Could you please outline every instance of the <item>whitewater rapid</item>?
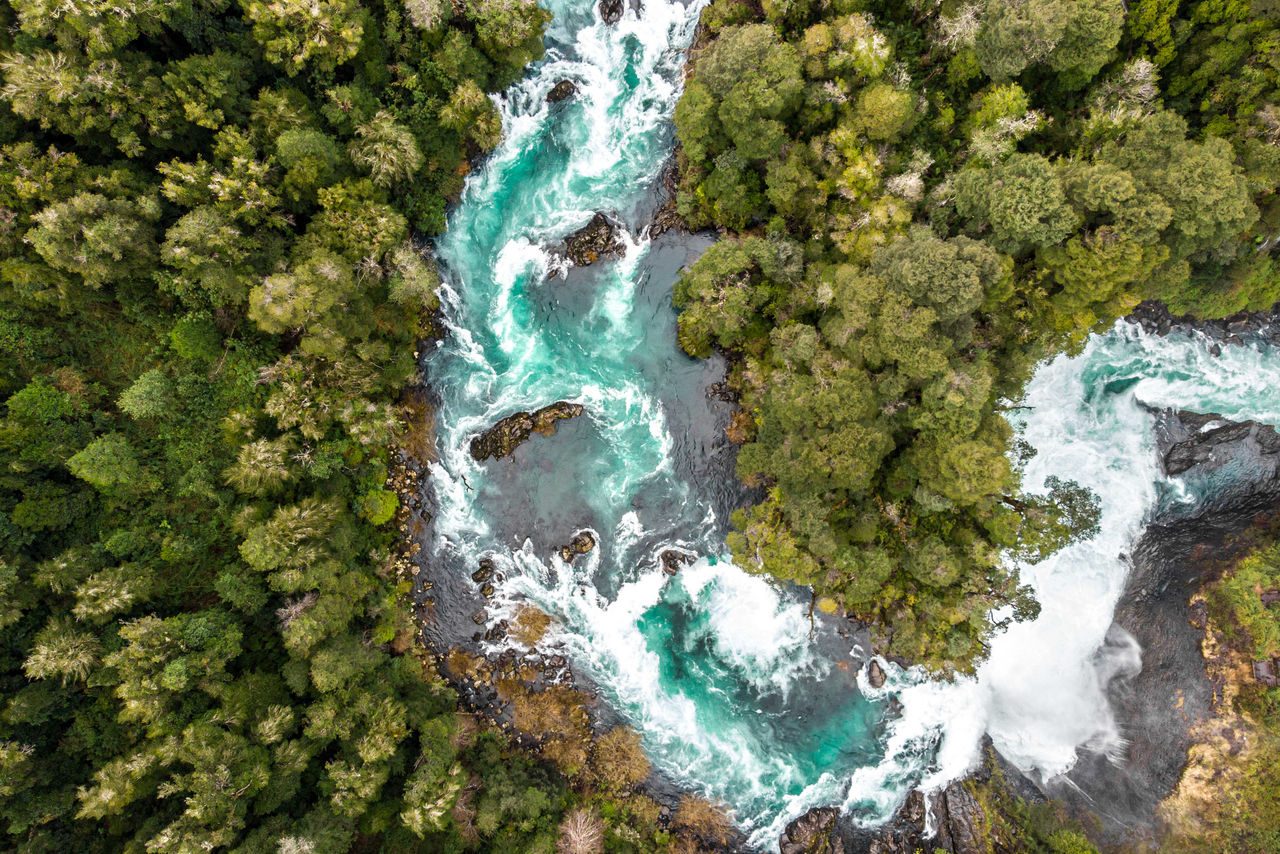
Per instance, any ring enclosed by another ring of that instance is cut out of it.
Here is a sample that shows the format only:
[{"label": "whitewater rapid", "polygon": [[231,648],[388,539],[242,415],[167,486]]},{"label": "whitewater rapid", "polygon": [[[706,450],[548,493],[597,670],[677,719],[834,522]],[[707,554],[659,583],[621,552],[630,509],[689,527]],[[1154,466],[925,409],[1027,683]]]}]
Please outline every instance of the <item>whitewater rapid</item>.
[{"label": "whitewater rapid", "polygon": [[[425,364],[440,401],[436,420],[439,460],[433,467],[433,564],[465,577],[485,557],[500,568],[490,624],[531,600],[556,620],[543,645],[565,653],[615,710],[641,733],[652,762],[670,778],[727,804],[756,847],[770,847],[787,822],[813,806],[840,804],[864,825],[888,819],[912,787],[937,788],[974,767],[983,733],[1018,767],[1047,778],[1069,771],[1081,749],[1123,754],[1124,741],[1105,697],[1108,680],[1140,666],[1140,650],[1108,629],[1128,571],[1126,554],[1159,500],[1196,501],[1185,485],[1164,479],[1157,464],[1150,407],[1170,406],[1274,422],[1280,419],[1280,359],[1270,350],[1229,346],[1213,357],[1208,342],[1193,336],[1151,337],[1125,324],[1040,368],[1011,420],[1037,454],[1026,467],[1025,485],[1035,492],[1051,474],[1075,480],[1098,493],[1103,510],[1098,535],[1022,572],[1043,605],[1038,620],[1008,628],[975,678],[943,684],[883,662],[890,678],[878,691],[865,682],[860,652],[842,641],[835,621],[810,618],[809,595],[744,573],[725,557],[723,505],[690,473],[690,461],[728,451],[722,436],[706,435],[708,369],[676,351],[670,293],[673,269],[696,255],[696,247],[650,240],[644,227],[653,209],[653,188],[671,148],[671,118],[701,5],[648,0],[612,27],[603,24],[590,0],[552,0],[547,56],[496,101],[505,139],[468,181],[436,250],[446,275],[441,298],[449,334]],[[479,464],[468,455],[469,439],[506,415],[561,400],[582,403],[587,415],[561,425],[555,437],[535,437],[511,459]],[[598,211],[609,212],[624,224],[625,256],[576,271],[553,248]],[[554,548],[582,529],[593,531],[599,548],[567,566]],[[658,555],[673,546],[698,557],[672,578],[662,571]],[[551,106],[545,95],[565,78],[576,83],[575,99]]]}]

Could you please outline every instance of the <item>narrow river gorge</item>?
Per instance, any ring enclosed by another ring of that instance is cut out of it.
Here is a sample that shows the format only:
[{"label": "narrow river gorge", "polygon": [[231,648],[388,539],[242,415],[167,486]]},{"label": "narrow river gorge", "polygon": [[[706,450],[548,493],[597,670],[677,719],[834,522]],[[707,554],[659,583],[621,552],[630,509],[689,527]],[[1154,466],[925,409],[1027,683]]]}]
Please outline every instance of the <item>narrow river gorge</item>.
[{"label": "narrow river gorge", "polygon": [[[1022,572],[1043,606],[1040,616],[998,635],[977,678],[942,684],[881,660],[889,679],[874,689],[865,676],[866,647],[848,624],[811,614],[808,591],[781,587],[735,568],[723,547],[730,509],[747,499],[733,479],[733,449],[722,433],[728,407],[705,390],[723,376],[723,364],[690,360],[677,349],[671,284],[711,238],[672,232],[651,239],[646,228],[660,200],[660,175],[673,147],[671,119],[701,5],[649,0],[606,25],[590,0],[552,0],[547,56],[498,99],[505,139],[471,176],[436,251],[445,272],[443,341],[424,361],[437,400],[438,462],[431,467],[433,573],[462,589],[482,559],[492,560],[498,581],[485,618],[493,624],[528,600],[555,618],[543,642],[595,685],[610,708],[639,731],[653,764],[674,782],[726,803],[754,846],[771,847],[786,823],[814,806],[838,805],[860,824],[886,820],[914,787],[938,788],[974,766],[984,733],[1017,768],[1042,779],[1068,774],[1083,750],[1123,757],[1124,735],[1106,698],[1109,681],[1141,668],[1141,649],[1111,622],[1130,567],[1127,553],[1152,517],[1195,506],[1223,484],[1165,477],[1157,455],[1153,409],[1178,408],[1280,424],[1280,356],[1260,343],[1221,347],[1195,333],[1150,334],[1127,322],[1041,367],[1010,418],[1036,454],[1026,467],[1026,486],[1033,491],[1054,475],[1076,480],[1100,496],[1102,511],[1099,533]],[[581,404],[585,415],[561,422],[554,437],[535,436],[506,460],[475,461],[470,440],[504,417],[562,401]],[[602,211],[622,222],[622,256],[572,268],[555,247]],[[570,563],[559,557],[558,547],[585,529],[599,545]],[[471,613],[445,614],[437,631],[471,635]],[[692,560],[673,574],[664,571],[662,554],[672,549]],[[577,88],[570,99],[550,104],[546,95],[564,79]]]}]

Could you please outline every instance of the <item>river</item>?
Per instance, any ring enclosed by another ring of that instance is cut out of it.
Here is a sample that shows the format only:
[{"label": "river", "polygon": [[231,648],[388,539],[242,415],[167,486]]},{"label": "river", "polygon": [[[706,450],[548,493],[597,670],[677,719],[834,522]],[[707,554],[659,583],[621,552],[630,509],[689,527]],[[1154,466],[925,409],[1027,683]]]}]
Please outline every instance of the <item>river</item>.
[{"label": "river", "polygon": [[[426,374],[439,399],[430,558],[436,569],[465,579],[483,556],[496,562],[502,579],[488,619],[501,619],[520,601],[532,601],[557,620],[544,644],[567,655],[618,715],[640,731],[652,761],[669,779],[727,803],[755,846],[769,847],[787,821],[813,806],[838,803],[863,824],[887,819],[913,786],[940,786],[973,766],[983,732],[1020,768],[1047,777],[1068,772],[1080,749],[1122,754],[1124,743],[1105,696],[1108,680],[1142,665],[1136,644],[1108,630],[1129,567],[1124,553],[1161,505],[1197,500],[1189,488],[1160,474],[1148,405],[1216,411],[1230,417],[1280,421],[1280,359],[1264,348],[1228,347],[1218,356],[1197,336],[1153,337],[1123,323],[1073,356],[1042,365],[1012,419],[1037,452],[1025,474],[1030,489],[1057,473],[1097,491],[1103,510],[1099,534],[1023,571],[1043,604],[1042,615],[999,636],[977,678],[942,684],[887,664],[888,684],[874,691],[861,675],[864,652],[837,621],[809,617],[809,594],[742,573],[724,554],[728,510],[743,497],[731,483],[732,451],[721,434],[723,408],[703,392],[724,367],[683,357],[676,347],[670,289],[679,268],[706,246],[706,238],[670,235],[651,241],[643,229],[655,209],[655,187],[672,145],[671,119],[700,5],[648,0],[613,26],[602,24],[591,0],[549,0],[548,55],[499,99],[504,141],[470,177],[436,249],[445,274],[443,304],[448,335],[426,359]],[[510,459],[478,463],[468,454],[469,439],[504,416],[564,399],[584,405],[586,416],[562,423],[555,437],[534,437]],[[551,249],[601,210],[625,223],[625,255],[584,269],[568,269]],[[555,552],[579,530],[592,530],[600,547],[568,566]],[[674,546],[698,558],[673,577],[663,572],[657,555]],[[575,82],[577,95],[550,105],[545,95],[564,78]]]}]

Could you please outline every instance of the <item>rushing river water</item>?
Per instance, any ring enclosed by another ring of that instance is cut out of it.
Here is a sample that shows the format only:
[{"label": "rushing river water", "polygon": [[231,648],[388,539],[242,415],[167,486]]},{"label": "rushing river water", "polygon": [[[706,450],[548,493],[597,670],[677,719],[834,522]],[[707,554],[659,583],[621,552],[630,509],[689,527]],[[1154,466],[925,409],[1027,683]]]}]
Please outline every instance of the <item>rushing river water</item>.
[{"label": "rushing river water", "polygon": [[[1040,368],[1016,417],[1025,439],[1039,451],[1026,470],[1028,489],[1059,473],[1097,491],[1104,505],[1100,533],[1025,572],[1043,604],[1042,616],[999,637],[977,679],[942,685],[890,666],[887,686],[873,691],[860,675],[860,656],[831,621],[810,621],[807,592],[780,588],[736,568],[723,554],[731,457],[702,389],[717,378],[718,365],[689,360],[676,351],[670,289],[675,272],[706,242],[684,237],[650,242],[642,230],[653,210],[655,182],[672,144],[670,121],[700,5],[648,0],[612,27],[602,24],[591,0],[552,0],[547,57],[498,100],[506,137],[472,176],[436,250],[446,270],[444,305],[450,334],[426,364],[439,398],[433,564],[462,577],[487,555],[504,577],[489,617],[499,619],[516,601],[532,600],[558,620],[546,643],[564,651],[618,713],[640,731],[652,760],[669,777],[726,803],[757,846],[769,845],[786,821],[814,805],[842,804],[861,822],[887,818],[913,785],[942,785],[974,764],[983,732],[1019,767],[1049,776],[1069,770],[1080,748],[1120,753],[1123,744],[1105,697],[1107,680],[1140,664],[1135,646],[1107,631],[1128,569],[1123,553],[1160,503],[1195,501],[1185,488],[1161,477],[1147,405],[1216,411],[1230,417],[1280,421],[1280,358],[1267,351],[1231,346],[1214,358],[1203,340],[1182,336],[1155,339],[1127,326],[1093,340],[1079,357],[1058,359]],[[476,464],[467,451],[470,438],[504,416],[560,400],[579,401],[587,412],[548,438],[536,436],[511,459]],[[598,211],[613,212],[628,228],[626,257],[568,273],[549,250]],[[601,545],[570,567],[558,559],[555,547],[583,528],[594,532]],[[672,578],[662,573],[657,554],[675,545],[700,557]],[[579,94],[553,106],[544,97],[562,79],[574,80]]]}]

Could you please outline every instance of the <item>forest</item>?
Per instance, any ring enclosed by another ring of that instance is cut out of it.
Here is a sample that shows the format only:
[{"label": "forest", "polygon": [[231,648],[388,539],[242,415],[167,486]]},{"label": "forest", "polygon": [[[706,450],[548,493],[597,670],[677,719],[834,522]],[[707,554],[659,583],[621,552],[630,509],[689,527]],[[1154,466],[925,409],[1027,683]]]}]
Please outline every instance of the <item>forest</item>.
[{"label": "forest", "polygon": [[397,496],[387,485],[393,449],[407,426],[402,390],[417,379],[415,351],[435,303],[438,280],[422,244],[443,228],[446,203],[459,192],[471,161],[496,144],[502,128],[488,95],[514,81],[541,51],[548,14],[529,0],[507,2],[230,0],[71,2],[0,3],[0,401],[0,848],[30,852],[152,851],[335,852],[352,850],[551,851],[575,800],[558,774],[459,713],[455,697],[415,638],[406,578],[398,570]]},{"label": "forest", "polygon": [[[412,423],[417,344],[430,334],[439,278],[426,249],[474,162],[497,144],[503,128],[491,99],[539,56],[550,13],[531,0],[6,0],[0,4],[0,838],[5,849],[27,852],[689,852],[724,848],[734,832],[716,807],[686,796],[669,824],[639,787],[650,771],[635,734],[620,727],[578,751],[556,733],[577,731],[575,698],[518,699],[517,728],[544,739],[536,755],[465,711],[416,636],[392,473]],[[1096,525],[1096,499],[1069,480],[1035,495],[1022,491],[1009,411],[1037,361],[1073,347],[1147,298],[1202,318],[1271,307],[1280,296],[1272,255],[1280,178],[1280,6],[1265,0],[911,0],[713,0],[677,112],[681,216],[723,236],[677,285],[681,345],[693,356],[727,352],[743,410],[733,423],[741,473],[765,498],[736,519],[730,544],[743,567],[814,587],[819,608],[867,621],[886,652],[944,673],[971,672],[1001,614],[1025,619],[1037,606],[1000,554],[1037,560]],[[1265,778],[1222,828],[1205,830],[1207,851],[1275,790]]]},{"label": "forest", "polygon": [[1160,300],[1175,313],[1210,319],[1273,306],[1280,297],[1280,274],[1272,256],[1280,179],[1280,29],[1275,4],[1242,0],[1004,0],[889,3],[713,0],[702,16],[706,33],[675,116],[681,153],[679,210],[691,225],[727,232],[677,283],[681,346],[690,354],[729,353],[743,411],[733,425],[740,477],[761,489],[762,500],[736,517],[729,545],[743,567],[814,587],[820,608],[865,620],[888,653],[943,673],[971,672],[1001,624],[1037,614],[1038,606],[1003,555],[1033,563],[1097,526],[1097,498],[1071,481],[1050,480],[1045,491],[1023,491],[1019,472],[1027,457],[1008,424],[1033,367],[1049,355],[1073,351],[1145,300]]}]

